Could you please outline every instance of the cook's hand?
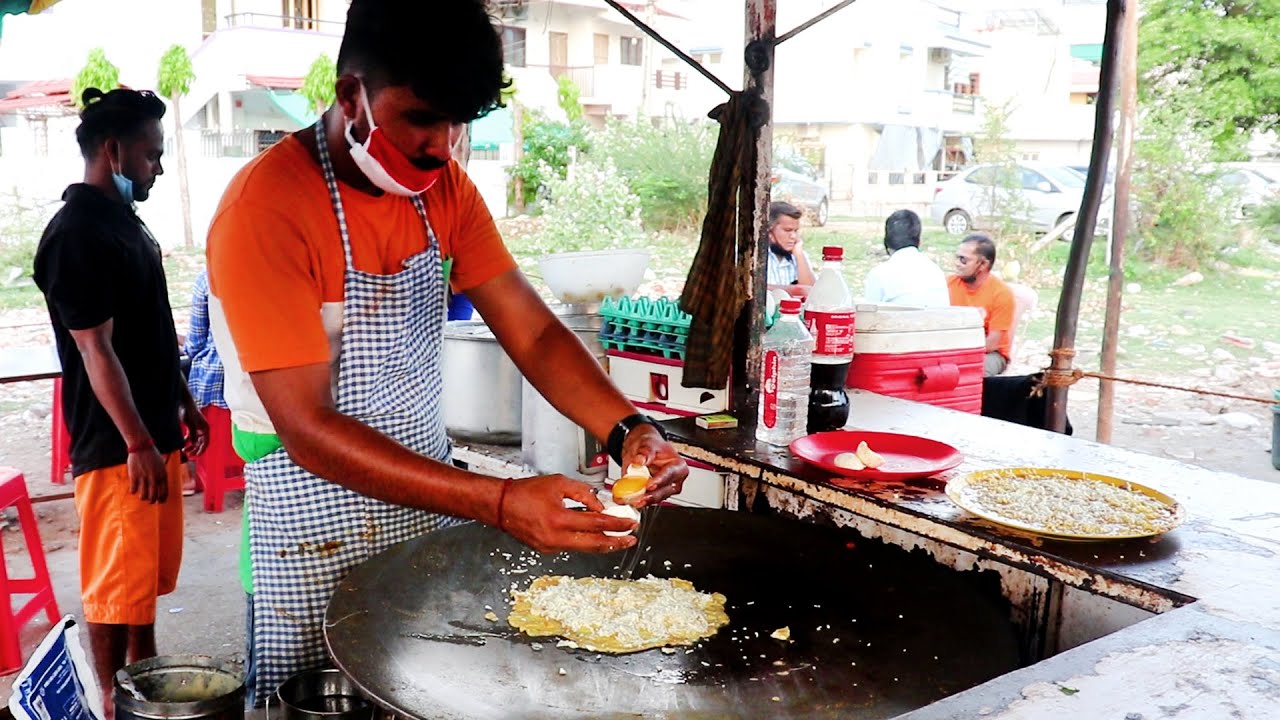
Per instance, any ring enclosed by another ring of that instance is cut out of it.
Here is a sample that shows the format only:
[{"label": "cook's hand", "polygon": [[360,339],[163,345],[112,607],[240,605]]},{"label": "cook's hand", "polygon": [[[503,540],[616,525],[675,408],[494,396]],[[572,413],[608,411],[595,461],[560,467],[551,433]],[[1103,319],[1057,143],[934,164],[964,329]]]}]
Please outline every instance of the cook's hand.
[{"label": "cook's hand", "polygon": [[[569,551],[605,553],[623,550],[638,542],[634,536],[611,537],[604,535],[604,531],[629,532],[636,530],[637,523],[631,520],[602,514],[603,506],[589,485],[558,475],[513,480],[502,501],[502,529],[531,548],[546,553]],[[584,504],[589,512],[564,508],[565,498]]]},{"label": "cook's hand", "polygon": [[640,465],[648,468],[651,476],[643,499],[631,504],[638,508],[658,503],[679,492],[688,474],[688,466],[684,460],[652,425],[640,424],[630,431],[623,442],[623,468],[632,465]]},{"label": "cook's hand", "polygon": [[165,459],[154,447],[128,454],[127,465],[130,481],[130,493],[139,495],[140,499],[148,503],[163,503],[167,500],[169,487]]},{"label": "cook's hand", "polygon": [[181,420],[185,430],[185,438],[184,452],[190,456],[197,456],[201,454],[207,449],[210,431],[208,422],[193,404],[189,404],[181,410]]}]

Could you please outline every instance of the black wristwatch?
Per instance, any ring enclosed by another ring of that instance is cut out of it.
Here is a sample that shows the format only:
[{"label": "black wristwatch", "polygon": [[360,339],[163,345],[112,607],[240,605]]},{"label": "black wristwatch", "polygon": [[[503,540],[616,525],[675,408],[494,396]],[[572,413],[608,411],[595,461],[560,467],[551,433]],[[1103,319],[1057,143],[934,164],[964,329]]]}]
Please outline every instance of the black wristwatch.
[{"label": "black wristwatch", "polygon": [[611,458],[621,466],[623,462],[622,457],[622,452],[625,439],[629,432],[639,425],[645,424],[653,426],[663,439],[667,439],[667,435],[658,422],[649,416],[637,413],[623,418],[613,427],[607,439],[606,448]]}]

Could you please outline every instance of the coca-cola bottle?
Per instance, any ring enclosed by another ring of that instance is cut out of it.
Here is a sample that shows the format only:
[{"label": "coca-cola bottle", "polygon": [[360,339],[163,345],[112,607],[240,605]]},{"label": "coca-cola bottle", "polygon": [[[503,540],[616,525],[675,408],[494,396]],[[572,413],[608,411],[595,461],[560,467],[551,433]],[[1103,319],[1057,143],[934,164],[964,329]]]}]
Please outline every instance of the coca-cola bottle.
[{"label": "coca-cola bottle", "polygon": [[855,314],[852,295],[842,273],[843,247],[827,246],[823,248],[823,265],[805,304],[805,322],[815,339],[815,348],[812,359],[809,407],[807,429],[809,433],[841,429],[848,419],[849,407],[845,386],[854,348]]}]

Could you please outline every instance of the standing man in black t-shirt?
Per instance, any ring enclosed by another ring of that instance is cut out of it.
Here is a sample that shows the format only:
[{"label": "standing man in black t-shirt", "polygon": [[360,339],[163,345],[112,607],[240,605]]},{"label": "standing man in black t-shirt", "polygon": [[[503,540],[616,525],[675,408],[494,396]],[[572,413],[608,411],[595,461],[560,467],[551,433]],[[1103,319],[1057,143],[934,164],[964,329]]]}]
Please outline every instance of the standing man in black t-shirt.
[{"label": "standing man in black t-shirt", "polygon": [[69,428],[77,510],[81,521],[80,556],[83,610],[90,634],[96,675],[111,716],[112,677],[123,665],[156,655],[154,628],[156,598],[175,589],[182,549],[181,450],[199,454],[207,442],[208,426],[193,403],[179,368],[178,347],[158,242],[134,212],[133,203],[145,201],[162,168],[164,104],[153,93],[119,89],[106,93],[90,88],[83,95],[85,107],[76,134],[85,162],[84,182],[69,186],[63,196],[65,204],[46,228],[35,257],[35,279],[45,296],[63,369],[63,410]]}]

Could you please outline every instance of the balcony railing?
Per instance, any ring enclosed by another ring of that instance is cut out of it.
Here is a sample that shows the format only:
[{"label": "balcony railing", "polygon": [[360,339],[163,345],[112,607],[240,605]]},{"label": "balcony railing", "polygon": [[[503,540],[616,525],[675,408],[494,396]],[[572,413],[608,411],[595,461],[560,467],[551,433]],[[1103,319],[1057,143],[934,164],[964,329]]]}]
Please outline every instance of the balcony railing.
[{"label": "balcony railing", "polygon": [[554,78],[568,77],[579,90],[581,97],[595,97],[595,66],[589,66],[535,65],[531,64],[526,67],[545,69]]},{"label": "balcony railing", "polygon": [[957,113],[968,114],[976,114],[976,95],[964,95],[956,94],[952,96],[952,110]]},{"label": "balcony railing", "polygon": [[224,26],[228,28],[249,27],[276,29],[280,28],[322,32],[341,35],[345,26],[344,22],[325,20],[303,16],[274,15],[262,13],[245,12],[228,15],[224,17]]}]

